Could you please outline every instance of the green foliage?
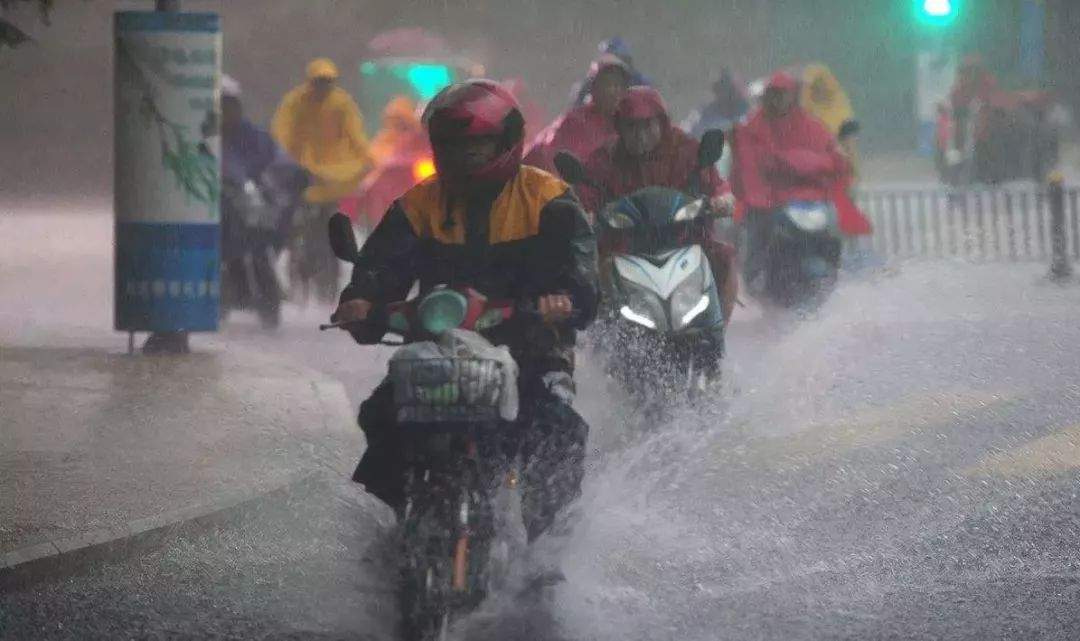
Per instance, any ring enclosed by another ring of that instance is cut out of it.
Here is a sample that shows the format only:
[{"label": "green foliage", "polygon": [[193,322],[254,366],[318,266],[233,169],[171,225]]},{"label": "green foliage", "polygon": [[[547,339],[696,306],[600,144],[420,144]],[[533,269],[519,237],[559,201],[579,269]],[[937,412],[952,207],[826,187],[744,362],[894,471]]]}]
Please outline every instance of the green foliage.
[{"label": "green foliage", "polygon": [[[220,199],[220,186],[218,176],[218,160],[199,143],[187,135],[186,127],[167,118],[158,107],[154,86],[129,48],[118,42],[117,47],[119,67],[117,72],[138,88],[141,95],[140,112],[146,125],[156,129],[160,143],[162,164],[171,174],[186,197],[206,205],[210,212],[216,212]],[[147,62],[146,67],[152,73],[161,72],[162,67]]]}]

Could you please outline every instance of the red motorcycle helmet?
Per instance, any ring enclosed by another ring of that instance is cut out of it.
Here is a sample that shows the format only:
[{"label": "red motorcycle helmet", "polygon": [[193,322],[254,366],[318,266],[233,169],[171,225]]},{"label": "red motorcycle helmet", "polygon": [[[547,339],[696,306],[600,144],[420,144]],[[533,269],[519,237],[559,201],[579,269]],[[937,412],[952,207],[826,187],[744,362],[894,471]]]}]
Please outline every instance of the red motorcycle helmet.
[{"label": "red motorcycle helmet", "polygon": [[[423,121],[428,129],[437,172],[443,179],[462,180],[477,183],[502,183],[515,176],[522,162],[524,139],[524,120],[518,104],[511,92],[496,81],[485,79],[473,79],[449,86],[434,97],[424,110]],[[450,176],[446,173],[445,154],[446,147],[473,136],[498,136],[500,141],[498,154],[487,164],[462,176]]]}]

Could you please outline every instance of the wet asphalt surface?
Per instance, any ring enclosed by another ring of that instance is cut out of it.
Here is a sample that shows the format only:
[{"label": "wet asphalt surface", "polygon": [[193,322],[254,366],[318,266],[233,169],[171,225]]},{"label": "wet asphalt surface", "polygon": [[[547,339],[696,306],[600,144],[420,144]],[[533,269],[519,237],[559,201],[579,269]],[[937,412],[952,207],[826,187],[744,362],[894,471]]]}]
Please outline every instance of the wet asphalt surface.
[{"label": "wet asphalt surface", "polygon": [[[676,411],[669,425],[650,427],[628,440],[615,435],[634,422],[622,399],[586,364],[579,401],[594,427],[594,453],[576,527],[560,558],[568,581],[534,601],[500,597],[458,637],[502,640],[723,639],[1077,639],[1080,627],[1080,285],[1060,288],[1040,282],[1041,269],[937,263],[911,266],[844,284],[818,317],[795,322],[748,319],[732,330],[728,378],[723,399],[709,407]],[[318,477],[235,510],[219,523],[169,536],[162,545],[118,553],[18,587],[0,586],[1,639],[394,639],[393,530],[389,513],[344,479]],[[350,348],[345,339],[312,333],[305,315],[271,338],[241,321],[221,339],[259,345],[294,356],[343,379],[355,403],[383,371],[385,356]]]}]

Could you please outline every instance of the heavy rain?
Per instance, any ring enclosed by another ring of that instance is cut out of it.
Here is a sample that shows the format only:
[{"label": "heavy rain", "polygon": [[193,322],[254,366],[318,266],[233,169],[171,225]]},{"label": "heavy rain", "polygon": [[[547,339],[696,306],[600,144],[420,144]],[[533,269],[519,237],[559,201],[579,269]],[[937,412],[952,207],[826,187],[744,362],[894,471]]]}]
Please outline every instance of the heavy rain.
[{"label": "heavy rain", "polygon": [[1080,257],[1079,4],[1068,0],[744,0],[538,2],[534,1],[0,0],[0,639],[372,639],[505,641],[931,639],[1080,639],[1080,288],[1073,270]]}]

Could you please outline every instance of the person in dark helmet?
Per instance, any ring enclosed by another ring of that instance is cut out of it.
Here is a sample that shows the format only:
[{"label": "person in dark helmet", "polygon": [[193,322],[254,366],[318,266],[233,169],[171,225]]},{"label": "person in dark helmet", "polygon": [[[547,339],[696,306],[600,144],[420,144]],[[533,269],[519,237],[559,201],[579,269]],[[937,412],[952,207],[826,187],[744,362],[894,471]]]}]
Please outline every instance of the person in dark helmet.
[{"label": "person in dark helmet", "polygon": [[[598,300],[595,240],[582,208],[566,183],[542,170],[522,164],[524,121],[512,94],[496,82],[480,79],[449,86],[432,100],[424,114],[438,172],[406,192],[392,206],[366,242],[333,318],[337,321],[365,320],[374,303],[403,300],[417,281],[422,294],[440,284],[467,285],[492,298],[535,301],[542,320],[512,320],[484,334],[494,344],[507,346],[520,367],[521,426],[524,436],[523,512],[530,541],[551,525],[557,512],[578,495],[583,477],[588,426],[572,407],[575,334],[594,320]],[[369,444],[352,478],[400,513],[404,501],[402,445],[395,421],[392,389],[388,379],[361,406],[359,420]],[[359,343],[372,343],[382,338],[358,329],[352,334]]]}]

